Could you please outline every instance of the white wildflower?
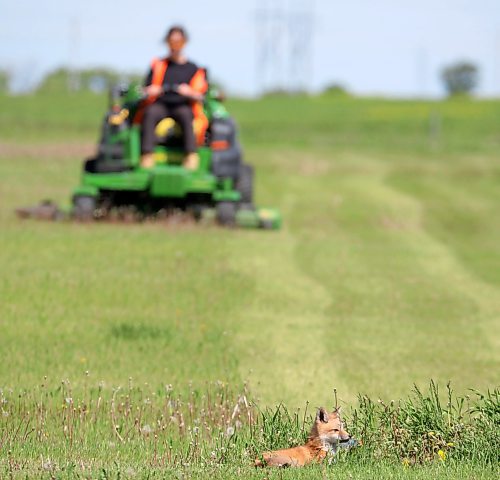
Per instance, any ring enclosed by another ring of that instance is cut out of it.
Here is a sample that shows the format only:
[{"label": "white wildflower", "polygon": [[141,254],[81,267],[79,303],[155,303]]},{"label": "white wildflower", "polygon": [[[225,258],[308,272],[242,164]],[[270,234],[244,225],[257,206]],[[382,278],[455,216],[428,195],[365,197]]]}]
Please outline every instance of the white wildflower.
[{"label": "white wildflower", "polygon": [[50,459],[48,459],[42,462],[42,466],[43,470],[50,471],[54,468],[54,464],[52,463]]},{"label": "white wildflower", "polygon": [[132,477],[136,476],[136,472],[132,467],[128,467],[125,471],[126,476],[128,477]]},{"label": "white wildflower", "polygon": [[141,429],[141,433],[145,435],[148,435],[152,433],[152,429],[150,425],[146,424]]}]

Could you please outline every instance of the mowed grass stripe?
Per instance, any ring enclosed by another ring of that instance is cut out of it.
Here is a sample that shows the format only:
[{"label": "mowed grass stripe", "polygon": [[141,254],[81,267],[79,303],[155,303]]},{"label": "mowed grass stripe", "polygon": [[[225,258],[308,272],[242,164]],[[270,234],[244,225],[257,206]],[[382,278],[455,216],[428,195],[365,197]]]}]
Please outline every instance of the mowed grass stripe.
[{"label": "mowed grass stripe", "polygon": [[[287,229],[278,234],[267,234],[258,240],[254,232],[234,246],[233,267],[247,275],[254,275],[258,280],[251,300],[235,319],[235,340],[238,346],[240,374],[243,378],[248,378],[252,389],[258,396],[262,405],[270,405],[282,402],[295,407],[303,406],[307,400],[319,405],[325,402],[332,403],[332,385],[341,385],[341,378],[331,364],[328,369],[321,368],[328,357],[328,346],[324,341],[326,320],[325,310],[329,302],[329,297],[323,286],[300,270],[294,259],[296,239]],[[240,256],[236,254],[238,248],[250,253]]]},{"label": "mowed grass stripe", "polygon": [[[308,233],[297,220],[293,226],[301,238],[297,251],[297,258],[304,271],[320,282],[331,295],[329,335],[325,339],[331,347],[331,357],[328,364],[340,368],[349,387],[347,396],[352,397],[358,390],[378,395],[390,390],[395,397],[402,392],[397,385],[414,382],[422,384],[430,377],[444,381],[451,380],[460,388],[465,389],[473,383],[485,386],[494,384],[499,378],[490,366],[499,364],[498,345],[498,291],[485,284],[463,266],[453,250],[430,234],[424,226],[425,206],[417,199],[404,194],[388,185],[383,174],[371,175],[356,174],[339,176],[332,175],[318,180],[324,188],[319,188],[310,206],[323,230]],[[305,211],[302,216],[303,223],[311,225]]]}]

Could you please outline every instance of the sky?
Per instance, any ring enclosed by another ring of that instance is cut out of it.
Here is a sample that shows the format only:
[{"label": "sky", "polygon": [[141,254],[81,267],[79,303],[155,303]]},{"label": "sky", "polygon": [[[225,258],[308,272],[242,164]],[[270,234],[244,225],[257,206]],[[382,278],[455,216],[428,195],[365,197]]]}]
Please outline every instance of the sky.
[{"label": "sky", "polygon": [[[162,39],[168,27],[174,23],[184,24],[192,37],[186,52],[191,60],[210,69],[211,74],[232,94],[255,95],[263,85],[263,71],[269,71],[258,55],[264,39],[258,40],[257,13],[263,6],[273,4],[284,11],[297,11],[299,3],[312,10],[312,32],[303,40],[312,53],[291,66],[285,66],[285,52],[274,57],[283,78],[290,68],[295,68],[307,82],[307,88],[314,92],[330,84],[340,84],[356,94],[398,96],[439,96],[445,93],[439,74],[443,67],[460,60],[469,60],[480,66],[481,78],[478,94],[482,96],[500,96],[500,0],[307,0],[210,0],[175,1],[167,0],[122,0],[118,1],[102,0],[69,1],[0,0],[0,69],[7,69],[13,74],[14,85],[17,89],[33,85],[49,71],[62,66],[81,68],[98,66],[139,73],[146,72],[153,57],[164,55],[165,49]],[[275,73],[275,82],[279,81],[280,73]]]}]

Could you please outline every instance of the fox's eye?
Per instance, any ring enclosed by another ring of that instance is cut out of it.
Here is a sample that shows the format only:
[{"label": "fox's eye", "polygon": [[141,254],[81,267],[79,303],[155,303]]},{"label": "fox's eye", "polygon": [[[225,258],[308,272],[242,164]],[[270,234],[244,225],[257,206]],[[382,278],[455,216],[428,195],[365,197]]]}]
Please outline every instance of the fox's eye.
[{"label": "fox's eye", "polygon": [[338,433],[340,431],[337,429],[333,429],[335,430],[333,431]]}]

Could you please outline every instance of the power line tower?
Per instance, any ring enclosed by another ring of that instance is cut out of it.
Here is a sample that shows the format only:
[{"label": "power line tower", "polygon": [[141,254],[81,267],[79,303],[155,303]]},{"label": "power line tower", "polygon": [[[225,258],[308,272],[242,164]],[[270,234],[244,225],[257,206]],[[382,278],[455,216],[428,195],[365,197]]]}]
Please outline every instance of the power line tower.
[{"label": "power line tower", "polygon": [[257,80],[261,90],[266,91],[279,89],[283,88],[283,68],[285,59],[283,55],[286,36],[286,29],[284,4],[284,0],[260,0],[258,5],[256,18],[257,28],[256,34],[257,54]]},{"label": "power line tower", "polygon": [[312,65],[314,22],[314,1],[294,0],[258,0],[258,4],[256,16],[257,74],[257,81],[262,91],[277,90],[299,91],[307,89],[311,79]]},{"label": "power line tower", "polygon": [[289,79],[288,90],[297,92],[308,90],[312,81],[313,69],[314,15],[315,7],[314,0],[305,1],[303,0],[291,0],[288,17],[289,51]]}]

